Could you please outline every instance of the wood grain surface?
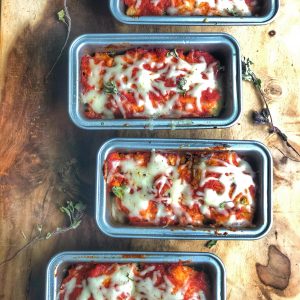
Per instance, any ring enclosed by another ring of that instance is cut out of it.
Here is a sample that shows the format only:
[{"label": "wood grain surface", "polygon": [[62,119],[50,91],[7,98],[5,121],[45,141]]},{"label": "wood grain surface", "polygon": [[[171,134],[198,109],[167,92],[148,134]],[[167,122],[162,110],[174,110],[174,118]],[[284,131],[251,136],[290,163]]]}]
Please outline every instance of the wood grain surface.
[{"label": "wood grain surface", "polygon": [[[274,146],[285,149],[275,136],[269,135],[265,127],[252,124],[250,119],[251,109],[260,109],[261,105],[251,85],[243,84],[243,113],[239,123],[229,129],[219,130],[169,131],[141,131],[89,132],[78,129],[70,121],[67,111],[67,52],[66,50],[47,82],[43,80],[58,54],[66,36],[66,27],[56,19],[56,13],[63,8],[63,0],[1,0],[1,54],[0,159],[0,260],[5,259],[37,234],[37,224],[42,224],[47,231],[63,225],[65,220],[57,208],[67,200],[80,200],[87,204],[88,210],[81,226],[75,230],[48,240],[39,242],[28,248],[12,261],[0,267],[0,299],[44,299],[45,270],[48,260],[56,253],[67,250],[109,250],[210,251],[218,255],[224,262],[227,272],[227,299],[300,299],[300,200],[300,164],[292,161],[282,162],[280,153]],[[119,239],[108,238],[99,232],[94,221],[95,175],[95,160],[97,150],[104,141],[113,136],[149,137],[208,138],[253,139],[261,141],[270,147],[274,160],[274,200],[273,211],[274,221],[272,229],[266,237],[257,241],[220,241],[213,249],[206,249],[204,241],[162,241]],[[300,137],[299,97],[300,93],[300,0],[282,0],[279,14],[274,22],[266,26],[250,27],[187,27],[137,26],[123,25],[113,19],[104,0],[69,0],[69,6],[72,22],[71,41],[80,34],[103,32],[162,32],[217,31],[228,32],[237,38],[240,43],[243,55],[250,58],[255,64],[254,69],[261,78],[275,122],[289,137],[294,146],[299,149]],[[275,30],[275,36],[268,35],[271,30]],[[291,276],[287,271],[289,261]],[[289,285],[284,289],[285,282]]]}]

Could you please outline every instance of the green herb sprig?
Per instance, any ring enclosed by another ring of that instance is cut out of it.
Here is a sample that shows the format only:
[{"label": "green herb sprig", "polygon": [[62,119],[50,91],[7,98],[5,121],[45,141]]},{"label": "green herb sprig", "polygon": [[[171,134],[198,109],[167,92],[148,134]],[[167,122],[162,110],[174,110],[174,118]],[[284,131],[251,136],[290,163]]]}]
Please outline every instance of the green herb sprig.
[{"label": "green herb sprig", "polygon": [[182,77],[178,80],[177,85],[177,87],[179,91],[181,94],[185,95],[187,91],[184,87],[187,82],[187,80],[183,77]]},{"label": "green herb sprig", "polygon": [[[262,83],[261,79],[259,79],[251,68],[255,64],[248,58],[242,57],[242,76],[243,80],[251,82],[256,90],[257,90],[260,97],[263,102],[263,108],[259,111],[252,111],[252,120],[255,124],[259,124],[268,125],[268,130],[270,134],[275,133],[287,147],[293,151],[300,158],[300,153],[290,143],[286,134],[276,126],[274,124],[273,120],[266,98],[263,90],[262,89]],[[286,154],[283,154],[283,151],[279,151],[287,158],[285,159],[290,159],[294,161],[300,162],[300,160],[290,157]]]},{"label": "green herb sprig", "polygon": [[205,245],[206,247],[210,249],[216,245],[217,244],[217,240],[212,240],[208,241]]},{"label": "green herb sprig", "polygon": [[72,21],[69,12],[67,4],[67,0],[64,0],[64,4],[63,9],[57,12],[57,17],[58,21],[62,23],[66,26],[67,32],[63,46],[62,46],[58,55],[52,66],[49,71],[45,77],[45,79],[46,83],[48,79],[61,57],[67,45],[70,36],[72,25]]},{"label": "green herb sprig", "polygon": [[103,91],[107,94],[117,94],[119,93],[116,83],[114,81],[111,81],[104,83]]},{"label": "green herb sprig", "polygon": [[241,15],[235,10],[233,9],[228,9],[226,10],[228,14],[228,15],[237,17]]},{"label": "green herb sprig", "polygon": [[224,209],[226,204],[234,201],[225,201],[219,204],[219,208]]},{"label": "green herb sprig", "polygon": [[170,50],[167,54],[167,57],[172,56],[178,59],[179,57],[179,55],[176,49],[174,49]]},{"label": "green herb sprig", "polygon": [[0,262],[0,267],[5,264],[12,260],[17,256],[23,251],[34,244],[35,242],[43,240],[47,240],[55,236],[75,229],[79,227],[82,221],[82,220],[86,206],[83,203],[79,202],[67,201],[65,206],[61,206],[59,209],[62,213],[68,217],[69,222],[68,226],[62,228],[58,227],[54,230],[50,232],[43,233],[43,227],[41,224],[37,224],[37,230],[38,234],[32,239],[6,259]]},{"label": "green herb sprig", "polygon": [[113,194],[119,198],[122,199],[124,196],[126,187],[124,186],[114,186],[112,189]]}]

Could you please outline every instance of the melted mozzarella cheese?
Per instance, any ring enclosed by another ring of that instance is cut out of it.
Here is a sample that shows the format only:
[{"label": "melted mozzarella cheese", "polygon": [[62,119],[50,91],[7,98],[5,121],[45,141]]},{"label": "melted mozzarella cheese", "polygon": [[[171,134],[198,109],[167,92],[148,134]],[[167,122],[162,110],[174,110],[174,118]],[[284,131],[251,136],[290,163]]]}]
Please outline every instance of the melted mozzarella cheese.
[{"label": "melted mozzarella cheese", "polygon": [[[239,195],[247,197],[248,204],[244,207],[250,212],[254,209],[255,205],[254,199],[250,192],[249,187],[255,185],[253,178],[254,178],[254,173],[250,165],[246,161],[238,159],[240,165],[236,166],[232,163],[228,163],[223,161],[218,162],[224,166],[207,166],[203,160],[198,167],[201,171],[200,186],[204,186],[206,182],[217,179],[214,177],[206,177],[206,172],[215,172],[221,174],[217,181],[221,183],[224,187],[224,192],[219,193],[210,188],[206,188],[203,193],[198,193],[198,195],[203,197],[204,203],[202,207],[202,213],[205,215],[210,216],[209,207],[214,207],[220,212],[226,215],[227,213],[226,209],[235,207],[236,206],[232,201]],[[228,225],[237,224],[239,221],[232,214],[227,223]],[[232,184],[235,184],[235,189],[230,197],[230,191]],[[245,225],[245,220],[240,220],[241,225]],[[242,205],[238,203],[237,207],[240,208]]]},{"label": "melted mozzarella cheese", "polygon": [[[128,185],[125,191],[124,196],[122,199],[122,204],[128,208],[130,212],[130,216],[139,216],[141,210],[147,210],[149,203],[149,201],[155,198],[155,192],[153,188],[153,183],[155,177],[161,174],[165,174],[170,177],[171,172],[174,171],[174,167],[170,166],[167,161],[165,157],[159,154],[152,154],[149,162],[147,167],[137,165],[137,162],[132,159],[128,160],[121,161],[120,165],[128,181]],[[159,208],[161,209],[160,213],[163,217],[166,213],[163,205]],[[134,194],[130,193],[130,188],[134,188]]]},{"label": "melted mozzarella cheese", "polygon": [[[238,167],[232,162],[232,154],[229,153],[229,163],[222,160],[216,160],[219,166],[211,166],[206,164],[208,157],[202,157],[198,163],[194,163],[191,169],[194,173],[201,174],[197,184],[199,188],[195,190],[192,184],[181,178],[179,170],[180,159],[176,158],[175,165],[170,165],[166,156],[161,153],[152,151],[147,166],[141,166],[141,162],[137,161],[133,158],[129,158],[115,162],[111,170],[109,170],[107,178],[109,183],[112,178],[117,168],[120,169],[120,176],[124,176],[126,183],[121,200],[123,206],[129,210],[128,217],[137,217],[155,223],[159,223],[161,218],[166,217],[171,220],[176,221],[183,217],[188,224],[201,225],[202,220],[195,220],[183,206],[191,208],[195,205],[199,207],[201,214],[207,218],[211,218],[211,207],[219,213],[227,217],[226,225],[249,225],[249,222],[240,217],[239,220],[234,216],[236,209],[244,209],[250,213],[254,212],[255,206],[255,200],[250,190],[251,186],[255,187],[254,178],[254,173],[250,165],[245,161],[237,157]],[[154,220],[140,213],[147,211],[150,201],[154,201],[156,206],[157,211]],[[125,219],[125,215],[119,211],[118,205],[113,200],[113,217],[118,221],[123,223]],[[223,188],[222,192],[215,191],[210,185],[206,188],[205,184],[211,181],[217,181]],[[208,173],[219,173],[219,178],[209,176]],[[244,197],[248,198],[245,204],[238,201]]]},{"label": "melted mozzarella cheese", "polygon": [[135,300],[142,300],[146,296],[147,299],[156,300],[180,300],[184,299],[184,296],[187,290],[187,285],[186,285],[174,292],[174,286],[170,281],[167,276],[164,276],[164,283],[159,286],[155,286],[155,282],[153,278],[148,277],[146,278],[142,278],[139,280],[137,280],[136,288],[137,296],[135,296]]},{"label": "melted mozzarella cheese", "polygon": [[[89,300],[91,296],[96,300],[102,300],[106,299],[117,300],[120,295],[128,296],[124,299],[129,299],[131,295],[135,293],[135,288],[133,280],[134,276],[134,268],[137,267],[133,264],[126,265],[118,265],[117,270],[110,275],[105,275],[94,277],[90,277],[82,281],[82,290],[81,294],[77,298],[77,300]],[[105,282],[109,279],[109,285],[110,286],[106,287]],[[69,299],[69,292],[67,299],[65,295],[65,300]]]},{"label": "melted mozzarella cheese", "polygon": [[65,291],[64,300],[68,300],[70,295],[75,288],[76,286],[76,279],[75,277],[73,278],[65,284]]},{"label": "melted mozzarella cheese", "polygon": [[171,6],[167,8],[167,14],[172,15],[180,14],[181,9],[186,10],[185,14],[202,15],[203,13],[203,4],[209,5],[210,11],[209,9],[208,15],[216,14],[225,15],[229,15],[233,13],[239,16],[250,16],[252,15],[251,11],[249,7],[244,0],[196,0],[193,8],[190,1],[185,1],[182,5],[178,5],[176,1],[172,1]]},{"label": "melted mozzarella cheese", "polygon": [[159,4],[160,0],[151,0],[151,3],[155,6],[157,6]]},{"label": "melted mozzarella cheese", "polygon": [[[106,108],[106,104],[113,98],[114,105],[119,108],[124,118],[126,118],[125,108],[123,107],[123,103],[126,97],[121,95],[122,92],[133,93],[136,103],[139,107],[143,107],[143,112],[134,112],[134,117],[156,117],[168,115],[169,116],[184,116],[185,111],[174,109],[174,106],[179,99],[180,95],[178,86],[170,87],[165,86],[165,80],[169,79],[176,83],[177,76],[183,76],[186,80],[183,88],[188,95],[196,99],[197,109],[201,114],[202,108],[201,100],[202,92],[208,89],[211,90],[218,88],[218,82],[214,72],[214,68],[217,62],[207,65],[204,59],[200,62],[191,64],[180,58],[175,61],[173,56],[166,57],[163,63],[154,62],[151,57],[143,57],[141,60],[135,59],[132,64],[126,62],[126,56],[130,57],[126,54],[124,55],[118,55],[114,57],[114,65],[110,67],[104,67],[101,63],[96,65],[92,56],[89,60],[89,65],[91,72],[88,78],[89,85],[93,87],[93,90],[86,93],[82,93],[81,97],[83,103],[89,103],[94,111],[102,115],[106,118],[113,118],[113,113]],[[100,82],[108,83],[112,81],[119,84],[118,89],[120,93],[114,94],[105,94],[100,86]],[[170,97],[167,102],[153,104],[151,98],[151,94],[159,97],[161,95],[165,96],[170,94],[170,92],[174,92],[174,96]],[[151,68],[157,67],[159,69],[154,71],[146,69],[144,65],[150,65]],[[105,68],[104,75],[99,76],[103,69]]]}]

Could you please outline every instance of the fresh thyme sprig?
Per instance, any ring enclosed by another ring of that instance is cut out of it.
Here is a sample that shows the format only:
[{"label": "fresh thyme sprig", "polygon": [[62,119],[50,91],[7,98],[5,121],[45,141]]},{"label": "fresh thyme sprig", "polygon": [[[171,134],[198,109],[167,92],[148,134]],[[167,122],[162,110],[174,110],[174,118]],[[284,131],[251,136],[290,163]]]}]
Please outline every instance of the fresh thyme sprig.
[{"label": "fresh thyme sprig", "polygon": [[[298,152],[296,148],[291,145],[286,134],[273,124],[273,120],[266,98],[264,93],[262,89],[262,81],[256,75],[251,68],[253,62],[248,58],[242,57],[242,76],[243,80],[251,82],[255,88],[258,92],[260,97],[263,102],[263,108],[259,111],[252,111],[252,119],[255,124],[261,124],[268,125],[268,130],[270,134],[275,133],[287,147],[293,151],[296,155],[300,157],[300,153]],[[285,154],[283,155],[288,158],[290,157]],[[295,160],[299,162],[299,160]]]},{"label": "fresh thyme sprig", "polygon": [[66,26],[67,30],[67,34],[63,45],[55,61],[45,78],[45,81],[47,81],[52,72],[60,59],[65,49],[69,39],[71,31],[71,27],[72,23],[67,4],[67,0],[64,0],[64,8],[57,12],[57,18],[59,22],[61,22]]},{"label": "fresh thyme sprig", "polygon": [[86,206],[80,202],[67,201],[66,206],[61,206],[60,209],[61,212],[68,217],[69,222],[68,226],[62,228],[58,227],[54,230],[50,232],[43,233],[43,227],[41,224],[37,224],[37,228],[38,234],[10,256],[6,259],[0,262],[0,267],[5,264],[12,260],[17,256],[23,251],[34,244],[35,242],[43,240],[47,240],[55,236],[75,229],[79,227],[82,221],[82,220]]}]

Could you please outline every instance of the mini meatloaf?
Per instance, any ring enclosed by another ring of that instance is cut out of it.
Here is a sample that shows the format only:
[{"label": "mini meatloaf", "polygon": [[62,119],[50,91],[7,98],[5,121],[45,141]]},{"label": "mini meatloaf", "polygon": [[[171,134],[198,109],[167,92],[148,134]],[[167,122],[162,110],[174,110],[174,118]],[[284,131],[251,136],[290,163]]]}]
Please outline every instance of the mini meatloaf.
[{"label": "mini meatloaf", "polygon": [[199,0],[124,0],[127,15],[135,17],[139,16],[143,16],[182,15],[191,16],[191,15],[214,16],[252,16],[258,9],[258,0],[205,0],[207,1]]},{"label": "mini meatloaf", "polygon": [[60,289],[59,296],[59,300],[104,300],[150,300],[167,299],[190,300],[202,300],[209,299],[208,294],[209,288],[205,273],[195,270],[189,266],[185,266],[181,263],[164,264],[146,263],[141,264],[131,263],[122,264],[114,263],[80,263],[68,269],[68,275],[63,281]]},{"label": "mini meatloaf", "polygon": [[142,49],[131,49],[122,54],[97,53],[93,56],[86,55],[81,58],[81,80],[82,90],[81,99],[85,106],[85,116],[90,119],[118,119],[178,118],[214,117],[218,115],[222,106],[221,93],[219,85],[218,74],[220,67],[219,62],[209,53],[197,50],[191,50],[187,52],[180,50],[154,49],[150,50]]},{"label": "mini meatloaf", "polygon": [[118,152],[113,152],[109,154],[104,164],[104,177],[106,181],[108,193],[112,204],[112,215],[117,222],[139,226],[163,226],[174,225],[185,226],[246,227],[251,226],[255,209],[255,190],[254,173],[250,165],[235,152],[226,150],[222,151],[172,152],[155,151],[126,153]]}]

